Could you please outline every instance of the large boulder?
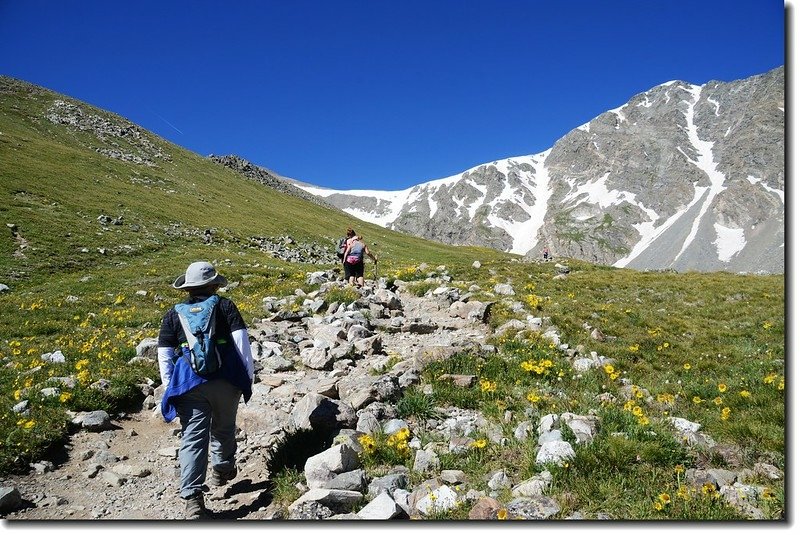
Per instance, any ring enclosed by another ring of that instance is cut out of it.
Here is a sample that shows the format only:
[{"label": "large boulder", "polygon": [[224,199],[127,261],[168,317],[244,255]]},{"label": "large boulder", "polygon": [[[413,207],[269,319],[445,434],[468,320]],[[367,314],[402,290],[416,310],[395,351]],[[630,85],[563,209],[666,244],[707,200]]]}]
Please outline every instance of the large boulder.
[{"label": "large boulder", "polygon": [[306,462],[304,467],[306,480],[309,488],[323,488],[338,475],[347,472],[357,469],[360,465],[358,454],[355,450],[346,444],[341,444],[332,447],[320,453],[309,458]]}]

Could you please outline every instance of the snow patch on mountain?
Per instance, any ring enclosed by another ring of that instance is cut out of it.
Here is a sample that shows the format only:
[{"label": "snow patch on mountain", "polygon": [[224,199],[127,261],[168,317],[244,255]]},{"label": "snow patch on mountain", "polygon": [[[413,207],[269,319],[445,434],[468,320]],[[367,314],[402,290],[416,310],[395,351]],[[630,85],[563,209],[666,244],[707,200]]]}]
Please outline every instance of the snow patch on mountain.
[{"label": "snow patch on mountain", "polygon": [[763,179],[749,175],[745,178],[753,185],[760,184],[763,188],[772,193],[775,193],[780,199],[783,204],[785,204],[784,195],[784,191],[777,189],[771,187],[764,183]]},{"label": "snow patch on mountain", "polygon": [[698,128],[694,121],[695,107],[700,98],[702,86],[691,85],[689,89],[684,89],[690,93],[693,101],[687,102],[688,106],[685,115],[687,122],[686,130],[688,139],[698,154],[697,160],[693,160],[687,156],[687,160],[706,174],[711,182],[711,186],[705,189],[707,193],[698,215],[693,222],[692,227],[680,251],[676,257],[675,262],[685,252],[696,236],[701,222],[717,195],[726,189],[724,185],[726,178],[724,174],[717,170],[718,163],[714,161],[713,150],[714,142],[704,141],[699,138]]},{"label": "snow patch on mountain", "polygon": [[744,229],[736,228],[729,228],[715,222],[714,227],[716,232],[717,238],[713,243],[717,246],[717,255],[720,261],[725,262],[729,262],[733,256],[740,252],[747,245]]},{"label": "snow patch on mountain", "polygon": [[351,207],[342,210],[359,219],[380,225],[386,227],[399,216],[411,191],[418,186],[404,190],[396,191],[364,190],[334,190],[304,185],[296,186],[312,194],[326,198],[335,195],[344,195],[356,197],[369,197],[388,202],[388,208],[385,212],[379,213]]}]

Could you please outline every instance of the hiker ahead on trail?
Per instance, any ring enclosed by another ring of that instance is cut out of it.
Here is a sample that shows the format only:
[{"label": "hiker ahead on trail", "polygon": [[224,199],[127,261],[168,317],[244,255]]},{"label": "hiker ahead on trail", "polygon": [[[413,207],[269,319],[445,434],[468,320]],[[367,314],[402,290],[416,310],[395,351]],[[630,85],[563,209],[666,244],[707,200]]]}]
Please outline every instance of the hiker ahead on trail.
[{"label": "hiker ahead on trail", "polygon": [[168,422],[179,416],[182,431],[179,455],[180,465],[180,497],[185,501],[187,518],[205,517],[202,487],[205,481],[210,444],[212,472],[208,484],[216,486],[224,485],[236,476],[235,454],[237,447],[235,437],[237,412],[240,396],[247,402],[252,395],[253,363],[246,325],[235,304],[227,298],[216,295],[217,288],[227,285],[227,281],[209,262],[194,262],[188,266],[186,273],[175,280],[173,287],[188,292],[188,298],[168,311],[162,321],[158,339],[158,359],[162,382],[166,387],[161,406],[162,416]]},{"label": "hiker ahead on trail", "polygon": [[351,284],[355,284],[360,288],[364,283],[364,255],[369,256],[377,265],[377,257],[370,252],[362,237],[364,236],[356,236],[349,244],[346,249],[344,255],[344,264],[345,277]]},{"label": "hiker ahead on trail", "polygon": [[348,247],[356,237],[356,232],[351,228],[346,229],[346,236],[339,239],[337,243],[337,247],[336,254],[340,261],[344,261],[344,254]]}]

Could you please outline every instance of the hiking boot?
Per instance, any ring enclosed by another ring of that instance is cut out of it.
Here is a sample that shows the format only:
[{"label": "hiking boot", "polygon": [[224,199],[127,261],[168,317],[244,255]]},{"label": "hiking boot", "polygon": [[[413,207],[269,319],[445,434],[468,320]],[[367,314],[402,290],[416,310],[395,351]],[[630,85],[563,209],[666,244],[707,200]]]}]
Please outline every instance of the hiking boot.
[{"label": "hiking boot", "polygon": [[224,472],[220,472],[215,469],[211,469],[211,475],[207,481],[210,486],[222,486],[226,484],[230,481],[234,479],[238,473],[237,467],[234,467],[229,470]]},{"label": "hiking boot", "polygon": [[207,511],[205,507],[202,493],[198,493],[190,497],[184,499],[185,511],[186,519],[192,520],[197,519],[202,519],[207,517]]}]

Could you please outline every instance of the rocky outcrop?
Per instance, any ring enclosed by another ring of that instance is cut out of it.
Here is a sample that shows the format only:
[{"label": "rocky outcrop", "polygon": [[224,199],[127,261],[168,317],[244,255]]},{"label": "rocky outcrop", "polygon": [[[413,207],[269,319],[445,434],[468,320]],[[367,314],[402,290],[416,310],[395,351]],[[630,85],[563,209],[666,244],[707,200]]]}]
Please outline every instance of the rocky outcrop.
[{"label": "rocky outcrop", "polygon": [[332,209],[339,209],[335,206],[297,187],[288,180],[262,167],[256,165],[236,155],[217,156],[212,154],[207,157],[216,163],[233,170],[248,179],[259,183],[276,190],[295,196],[324,207]]},{"label": "rocky outcrop", "polygon": [[89,111],[82,106],[65,100],[56,99],[45,114],[45,118],[52,123],[66,126],[73,130],[87,133],[102,146],[92,147],[98,152],[112,158],[150,167],[157,166],[157,160],[171,161],[171,155],[164,151],[163,143],[156,139],[149,132],[122,118],[109,113]]}]

